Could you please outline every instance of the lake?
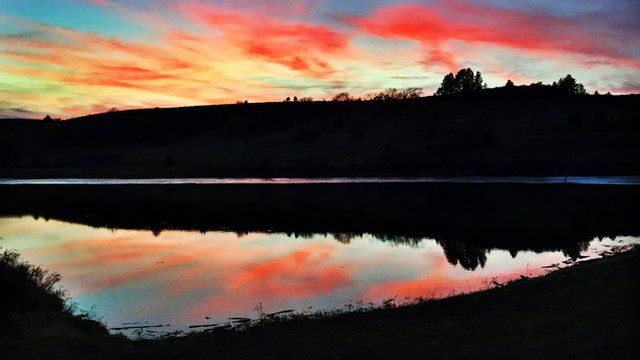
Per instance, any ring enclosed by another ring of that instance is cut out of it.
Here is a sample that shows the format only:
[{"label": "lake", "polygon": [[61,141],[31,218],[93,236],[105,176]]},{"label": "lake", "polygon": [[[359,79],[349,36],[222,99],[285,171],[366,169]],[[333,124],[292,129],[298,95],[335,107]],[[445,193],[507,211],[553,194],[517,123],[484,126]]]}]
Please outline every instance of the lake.
[{"label": "lake", "polygon": [[384,177],[322,178],[103,178],[23,179],[0,179],[0,185],[174,185],[197,184],[289,184],[332,184],[339,183],[343,184],[374,183],[486,183],[527,184],[562,184],[560,183],[599,185],[640,185],[640,176],[610,176],[606,177],[588,176],[542,177],[517,176],[505,177],[472,176],[474,177],[428,177],[406,178],[401,177],[395,178]]},{"label": "lake", "polygon": [[[493,287],[521,276],[538,276],[557,268],[592,259],[621,246],[640,242],[639,187],[603,181],[594,184],[500,182],[476,183],[452,182],[340,182],[195,184],[115,184],[111,182],[97,186],[79,183],[0,186],[0,247],[18,250],[26,260],[62,274],[62,282],[80,311],[91,311],[111,328],[128,336],[152,336],[175,331],[188,331],[190,326],[226,323],[233,317],[257,318],[260,312],[272,313],[291,309],[300,312],[358,308],[391,300],[398,305],[419,298],[436,298]],[[140,330],[136,326],[165,326]]]}]

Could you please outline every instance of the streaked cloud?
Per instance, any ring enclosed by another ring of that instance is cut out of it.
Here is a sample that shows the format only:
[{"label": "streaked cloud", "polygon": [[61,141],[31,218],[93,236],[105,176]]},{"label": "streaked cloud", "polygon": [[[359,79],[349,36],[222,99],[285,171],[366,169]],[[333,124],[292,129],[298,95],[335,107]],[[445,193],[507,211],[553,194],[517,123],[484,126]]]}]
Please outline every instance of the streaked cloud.
[{"label": "streaked cloud", "polygon": [[56,116],[71,117],[115,107],[126,108],[226,103],[247,99],[251,101],[279,101],[288,96],[327,98],[334,92],[346,90],[359,95],[387,87],[423,86],[428,94],[436,88],[444,73],[469,65],[480,71],[491,86],[502,85],[508,77],[518,82],[542,81],[549,82],[571,72],[592,91],[635,92],[640,81],[640,26],[636,20],[640,12],[640,5],[633,1],[620,1],[613,4],[594,1],[563,3],[535,0],[518,2],[457,0],[404,2],[387,0],[359,1],[354,0],[256,1],[235,0],[199,1],[61,0],[54,6],[31,0],[5,0],[0,6],[0,91],[3,99],[1,116],[25,115],[31,117],[41,117],[48,113]]},{"label": "streaked cloud", "polygon": [[478,4],[467,1],[455,0],[428,5],[412,4],[402,4],[383,7],[364,17],[355,17],[349,20],[360,30],[382,38],[390,39],[401,38],[414,40],[423,44],[426,49],[425,61],[445,65],[452,69],[457,68],[462,60],[453,52],[446,49],[447,42],[458,41],[482,47],[492,45],[533,53],[540,56],[550,56],[558,52],[585,56],[583,62],[605,61],[613,62],[618,66],[640,68],[640,59],[634,56],[626,45],[624,39],[616,36],[627,36],[623,33],[614,35],[592,31],[588,25],[594,21],[593,16],[559,17],[542,13],[525,13]]}]

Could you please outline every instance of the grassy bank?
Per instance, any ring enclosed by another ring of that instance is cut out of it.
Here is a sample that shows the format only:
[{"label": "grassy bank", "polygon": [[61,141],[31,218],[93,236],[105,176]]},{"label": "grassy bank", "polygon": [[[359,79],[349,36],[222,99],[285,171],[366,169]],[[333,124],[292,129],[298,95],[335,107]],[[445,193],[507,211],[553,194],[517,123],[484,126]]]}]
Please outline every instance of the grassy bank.
[{"label": "grassy bank", "polygon": [[635,355],[640,347],[634,340],[639,328],[640,283],[638,279],[640,251],[636,249],[626,253],[584,263],[552,273],[542,278],[520,280],[504,286],[482,292],[404,307],[377,310],[315,319],[303,318],[263,323],[239,332],[222,330],[183,337],[157,340],[133,341],[109,335],[102,328],[86,325],[89,320],[73,318],[62,308],[40,311],[21,311],[18,315],[5,307],[3,316],[19,320],[12,331],[3,333],[0,347],[6,349],[3,353],[16,357],[82,357],[88,355],[107,357],[168,358],[421,358],[429,356],[436,358],[488,358],[495,357],[528,358],[625,358]]},{"label": "grassy bank", "polygon": [[83,352],[107,351],[106,344],[113,343],[111,339],[120,341],[119,337],[112,337],[103,325],[85,315],[74,314],[74,305],[59,286],[60,275],[22,261],[18,253],[3,250],[0,254],[0,349],[1,357],[18,358],[32,357],[37,358],[50,356],[62,358],[70,353],[79,354]]}]

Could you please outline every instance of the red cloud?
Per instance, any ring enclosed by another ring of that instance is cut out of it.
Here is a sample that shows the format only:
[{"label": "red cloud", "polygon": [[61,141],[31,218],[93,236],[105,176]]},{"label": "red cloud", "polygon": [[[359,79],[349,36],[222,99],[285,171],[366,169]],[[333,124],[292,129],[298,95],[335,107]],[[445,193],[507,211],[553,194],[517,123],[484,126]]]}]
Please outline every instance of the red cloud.
[{"label": "red cloud", "polygon": [[451,276],[447,271],[451,266],[444,257],[438,260],[435,267],[429,275],[422,278],[407,280],[394,280],[375,284],[369,288],[363,296],[364,300],[376,302],[394,295],[400,298],[408,298],[412,299],[417,297],[440,298],[454,294],[467,293],[485,289],[492,284],[492,280],[503,283],[519,278],[523,274],[530,276],[539,276],[544,274],[546,270],[542,268],[534,268],[518,269],[510,271],[504,271],[494,275],[471,274],[460,277]]},{"label": "red cloud", "polygon": [[287,22],[251,13],[244,12],[224,7],[192,3],[180,7],[181,11],[188,17],[206,26],[223,32],[229,40],[238,45],[249,55],[253,55],[263,58],[268,61],[286,66],[293,70],[300,71],[312,76],[322,77],[334,71],[323,59],[324,55],[336,53],[347,48],[349,43],[347,35],[332,29],[328,26],[295,22]]},{"label": "red cloud", "polygon": [[[275,258],[253,264],[232,273],[230,277],[220,279],[224,289],[222,293],[217,293],[204,299],[185,310],[183,315],[188,318],[195,318],[201,314],[213,311],[219,313],[235,313],[246,310],[251,301],[260,301],[270,308],[276,307],[293,299],[311,299],[337,291],[348,285],[351,281],[351,276],[348,271],[335,265],[331,260],[338,249],[335,245],[316,243]],[[178,286],[177,292],[184,291],[185,286]]]},{"label": "red cloud", "polygon": [[557,51],[615,60],[618,65],[636,67],[640,66],[638,59],[628,54],[622,49],[612,46],[613,42],[604,36],[590,32],[579,18],[566,18],[538,13],[524,13],[463,1],[439,2],[433,5],[409,4],[393,5],[377,9],[367,17],[356,17],[348,20],[362,31],[383,38],[401,38],[419,41],[429,49],[425,61],[444,64],[449,68],[456,68],[456,60],[454,55],[443,50],[443,45],[450,41],[460,41],[468,43],[484,43],[548,55]]},{"label": "red cloud", "polygon": [[313,245],[304,249],[296,251],[281,257],[253,266],[229,279],[227,286],[233,289],[249,289],[257,295],[307,297],[315,296],[333,291],[343,286],[350,281],[350,276],[345,270],[324,263],[337,249],[320,245]]}]

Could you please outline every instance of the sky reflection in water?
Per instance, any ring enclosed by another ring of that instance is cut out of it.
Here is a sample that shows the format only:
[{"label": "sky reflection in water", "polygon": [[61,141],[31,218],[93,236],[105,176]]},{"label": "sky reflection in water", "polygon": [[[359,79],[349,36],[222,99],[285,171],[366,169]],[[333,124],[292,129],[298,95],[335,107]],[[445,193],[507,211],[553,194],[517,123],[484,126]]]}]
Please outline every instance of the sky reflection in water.
[{"label": "sky reflection in water", "polygon": [[[283,234],[250,233],[242,236],[229,232],[208,232],[165,231],[156,236],[148,231],[112,230],[50,220],[12,217],[0,219],[1,247],[18,251],[30,262],[61,273],[63,277],[62,284],[82,310],[94,309],[96,314],[110,327],[120,326],[124,323],[171,324],[170,329],[184,329],[189,325],[224,321],[233,316],[256,317],[255,306],[261,302],[266,312],[294,309],[299,311],[338,308],[357,301],[378,303],[392,297],[441,297],[456,292],[466,292],[485,288],[493,278],[500,282],[523,275],[539,275],[547,271],[543,266],[561,262],[567,258],[561,251],[537,253],[522,250],[514,258],[507,250],[492,250],[486,256],[485,266],[470,270],[448,263],[442,248],[435,240],[425,239],[414,245],[381,241],[370,235],[350,239],[348,243],[331,235],[316,235],[310,238],[297,238]],[[606,249],[608,245],[640,241],[632,236],[590,241],[584,254],[593,256]]]},{"label": "sky reflection in water", "polygon": [[604,185],[640,185],[640,176],[618,176],[596,177],[591,176],[537,177],[517,176],[505,177],[475,176],[473,177],[400,177],[396,178],[364,177],[311,178],[140,178],[136,179],[100,178],[63,178],[41,179],[0,179],[0,185],[170,185],[190,185],[251,184],[330,184],[395,183],[468,183],[531,184],[561,184]]}]

